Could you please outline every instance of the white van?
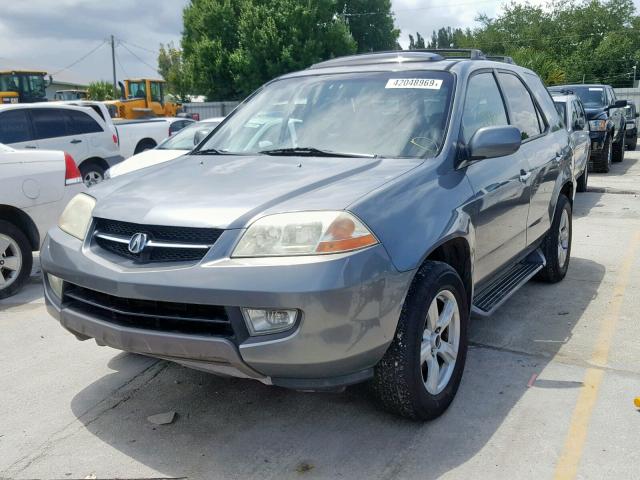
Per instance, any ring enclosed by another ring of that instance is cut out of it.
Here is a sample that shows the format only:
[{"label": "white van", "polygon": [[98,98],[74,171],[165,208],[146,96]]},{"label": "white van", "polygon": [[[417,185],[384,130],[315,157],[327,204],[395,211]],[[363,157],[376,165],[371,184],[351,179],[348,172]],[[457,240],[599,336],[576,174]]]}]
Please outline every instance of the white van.
[{"label": "white van", "polygon": [[122,160],[117,136],[103,118],[90,108],[52,103],[35,103],[31,104],[0,105],[0,143],[19,149],[34,149],[61,150],[70,154],[75,160],[80,170],[85,185],[90,186],[103,180],[105,171]]}]

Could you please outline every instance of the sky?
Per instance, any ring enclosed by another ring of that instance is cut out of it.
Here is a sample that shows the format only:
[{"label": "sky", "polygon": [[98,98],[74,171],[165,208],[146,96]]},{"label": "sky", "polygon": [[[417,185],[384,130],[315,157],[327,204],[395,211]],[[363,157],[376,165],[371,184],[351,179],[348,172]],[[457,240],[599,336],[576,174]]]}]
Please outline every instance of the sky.
[{"label": "sky", "polygon": [[[35,68],[47,71],[57,79],[80,83],[101,79],[110,80],[112,76],[110,36],[115,36],[118,79],[138,77],[156,77],[157,53],[160,43],[172,42],[179,46],[182,24],[182,10],[189,0],[22,0],[4,3],[0,17],[0,68]],[[401,31],[400,42],[405,48],[408,44],[408,34],[418,31],[428,39],[433,30],[442,26],[473,27],[478,14],[485,13],[492,17],[499,13],[502,0],[391,0],[397,24]],[[544,4],[546,0],[529,0],[535,4]]]}]

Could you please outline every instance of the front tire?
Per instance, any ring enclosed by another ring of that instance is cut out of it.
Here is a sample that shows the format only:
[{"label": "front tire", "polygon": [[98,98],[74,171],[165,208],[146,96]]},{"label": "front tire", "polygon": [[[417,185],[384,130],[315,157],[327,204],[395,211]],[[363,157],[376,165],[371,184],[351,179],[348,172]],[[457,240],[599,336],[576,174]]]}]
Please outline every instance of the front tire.
[{"label": "front tire", "polygon": [[600,151],[596,153],[592,153],[589,160],[589,168],[594,172],[604,173],[608,173],[610,169],[612,156],[612,148],[611,137],[607,136],[604,143],[603,147]]},{"label": "front tire", "polygon": [[458,389],[464,368],[468,344],[467,333],[469,310],[464,286],[457,272],[447,264],[440,262],[427,262],[420,268],[405,300],[393,341],[382,359],[376,367],[371,387],[374,394],[385,409],[405,417],[417,420],[428,420],[436,418],[448,408]]},{"label": "front tire", "polygon": [[612,162],[619,163],[624,160],[625,150],[625,137],[623,131],[623,136],[619,142],[613,144],[612,153]]},{"label": "front tire", "polygon": [[587,191],[588,177],[588,166],[585,166],[585,169],[582,174],[577,180],[577,189],[576,187],[577,192],[583,193]]},{"label": "front tire", "polygon": [[572,208],[569,200],[565,195],[561,194],[558,199],[552,225],[541,246],[544,255],[546,260],[546,264],[544,268],[538,272],[536,279],[549,283],[556,283],[564,279],[567,272],[570,260],[572,237]]},{"label": "front tire", "polygon": [[0,220],[0,299],[13,295],[19,291],[30,276],[33,260],[31,248],[29,241],[23,232],[11,223]]},{"label": "front tire", "polygon": [[103,181],[104,180],[105,170],[104,168],[96,163],[92,162],[88,162],[88,163],[80,165],[79,169],[81,173],[84,184],[89,188]]}]

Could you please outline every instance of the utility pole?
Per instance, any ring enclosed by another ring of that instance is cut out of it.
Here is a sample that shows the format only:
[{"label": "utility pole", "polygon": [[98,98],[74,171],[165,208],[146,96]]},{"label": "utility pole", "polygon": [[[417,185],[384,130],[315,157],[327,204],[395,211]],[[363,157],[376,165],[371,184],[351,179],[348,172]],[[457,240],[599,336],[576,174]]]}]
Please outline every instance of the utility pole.
[{"label": "utility pole", "polygon": [[111,35],[111,43],[112,59],[113,81],[114,99],[118,97],[117,92],[117,86],[116,69],[115,48],[115,42],[114,35]]},{"label": "utility pole", "polygon": [[636,88],[636,75],[637,65],[634,65],[633,68],[633,81],[632,88]]}]

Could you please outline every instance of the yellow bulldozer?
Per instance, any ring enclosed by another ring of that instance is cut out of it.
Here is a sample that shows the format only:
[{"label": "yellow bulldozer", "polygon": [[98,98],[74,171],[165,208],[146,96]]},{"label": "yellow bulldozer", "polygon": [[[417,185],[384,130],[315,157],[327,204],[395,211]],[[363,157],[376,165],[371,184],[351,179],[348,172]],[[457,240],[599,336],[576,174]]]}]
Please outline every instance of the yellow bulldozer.
[{"label": "yellow bulldozer", "polygon": [[[19,103],[29,103],[47,101],[46,94],[47,81],[45,79],[47,73],[40,71],[8,70],[0,71],[0,104]],[[48,81],[51,82],[51,76]]]},{"label": "yellow bulldozer", "polygon": [[165,100],[165,83],[163,80],[141,79],[124,80],[124,84],[119,82],[123,96],[120,100],[107,101],[105,102],[113,118],[128,119],[135,119],[155,117],[171,117],[176,116],[181,109],[179,104]]}]

